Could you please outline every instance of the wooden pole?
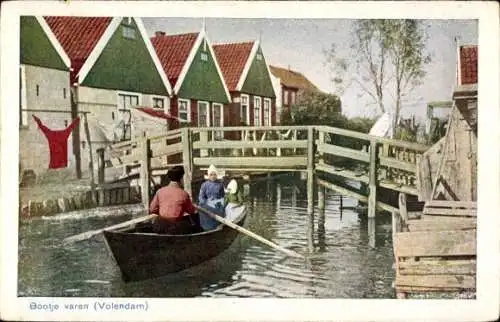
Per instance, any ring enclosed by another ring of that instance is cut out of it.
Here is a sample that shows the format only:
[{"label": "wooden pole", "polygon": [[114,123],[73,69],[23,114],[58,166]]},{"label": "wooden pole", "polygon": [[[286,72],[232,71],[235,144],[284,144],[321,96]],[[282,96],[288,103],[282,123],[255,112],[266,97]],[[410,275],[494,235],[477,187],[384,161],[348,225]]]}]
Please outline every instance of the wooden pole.
[{"label": "wooden pole", "polygon": [[98,184],[103,184],[105,181],[105,158],[104,153],[105,155],[105,150],[104,148],[100,148],[96,150],[98,158],[97,160],[98,162]]},{"label": "wooden pole", "polygon": [[150,168],[150,140],[145,137],[141,139],[140,148],[141,167],[140,172],[141,191],[141,195],[143,206],[147,209],[149,208],[150,198],[149,190],[150,184],[150,177],[151,173]]},{"label": "wooden pole", "polygon": [[232,222],[209,211],[196,205],[195,206],[198,211],[202,211],[212,218],[242,233],[263,243],[290,256],[300,258],[304,258],[304,256],[298,253],[288,249],[282,247],[254,233],[240,226],[235,224]]},{"label": "wooden pole", "polygon": [[[81,163],[80,137],[80,127],[78,123],[72,131],[72,138],[73,154],[75,157],[75,166],[77,180],[82,178]],[[71,108],[71,116],[73,120],[78,116],[78,90],[77,86],[72,86],[70,90]]]},{"label": "wooden pole", "polygon": [[182,154],[183,164],[184,169],[185,173],[184,178],[184,189],[192,198],[192,188],[191,184],[193,169],[192,148],[191,133],[189,128],[186,127],[181,129]]},{"label": "wooden pole", "polygon": [[86,232],[63,239],[63,244],[74,243],[72,242],[82,241],[90,238],[96,235],[101,233],[106,230],[118,229],[121,228],[126,227],[133,224],[138,223],[152,219],[158,215],[155,214],[152,214],[145,216],[127,221],[122,223],[96,230]]},{"label": "wooden pole", "polygon": [[307,211],[308,218],[307,233],[308,248],[310,252],[314,252],[314,241],[313,237],[314,231],[314,128],[312,127],[308,127],[307,138],[308,139],[307,144],[307,198],[308,202]]},{"label": "wooden pole", "polygon": [[369,187],[368,210],[368,218],[375,218],[376,211],[377,187],[377,155],[378,157],[377,148],[378,146],[376,141],[372,140],[370,143],[370,163],[369,168],[370,172],[369,173]]},{"label": "wooden pole", "polygon": [[87,114],[83,114],[84,122],[84,126],[87,143],[89,151],[89,162],[90,182],[93,200],[94,204],[96,202],[95,197],[95,181],[94,174],[93,155],[92,146],[89,127],[88,124]]},{"label": "wooden pole", "polygon": [[318,209],[322,210],[325,209],[325,194],[326,188],[320,185],[316,188],[318,188]]},{"label": "wooden pole", "polygon": [[376,225],[375,218],[371,217],[373,218],[368,218],[368,233],[369,245],[371,248],[375,248],[376,246]]},{"label": "wooden pole", "polygon": [[[319,130],[319,134],[318,143],[319,145],[323,145],[325,142],[325,132],[324,132],[321,130]],[[318,163],[320,164],[324,164],[324,153],[320,151],[319,152],[319,159]]]},{"label": "wooden pole", "polygon": [[309,127],[308,129],[307,164],[307,188],[308,210],[308,214],[312,214],[314,205],[314,170],[314,131],[313,127]]}]

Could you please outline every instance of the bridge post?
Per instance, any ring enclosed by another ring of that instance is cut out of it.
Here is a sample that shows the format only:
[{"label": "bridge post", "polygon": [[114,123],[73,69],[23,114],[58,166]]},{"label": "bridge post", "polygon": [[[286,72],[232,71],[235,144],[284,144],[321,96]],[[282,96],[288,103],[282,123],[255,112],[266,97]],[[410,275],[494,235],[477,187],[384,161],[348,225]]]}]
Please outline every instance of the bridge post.
[{"label": "bridge post", "polygon": [[184,189],[192,198],[192,175],[193,171],[192,156],[192,148],[191,133],[189,128],[186,127],[181,129],[182,153],[182,158],[183,166],[185,171],[184,180]]},{"label": "bridge post", "polygon": [[151,165],[150,140],[145,136],[140,142],[140,151],[141,165],[140,172],[141,194],[141,199],[144,207],[148,209],[150,201],[150,193],[149,189],[150,185]]},{"label": "bridge post", "polygon": [[368,209],[368,218],[375,218],[376,211],[377,193],[377,182],[378,176],[377,172],[378,154],[378,145],[376,141],[372,140],[370,142],[370,149],[369,182],[369,186]]},{"label": "bridge post", "polygon": [[307,232],[307,237],[308,248],[310,252],[314,252],[314,242],[313,238],[314,234],[314,128],[309,125],[307,135],[307,197],[308,201],[307,212],[308,219]]},{"label": "bridge post", "polygon": [[314,129],[311,125],[309,128],[308,126],[307,147],[307,188],[308,210],[308,214],[312,214],[314,205],[314,169]]},{"label": "bridge post", "polygon": [[[321,130],[319,130],[318,145],[323,145],[325,142],[325,132]],[[320,164],[324,164],[324,154],[318,147],[319,159],[318,163]]]},{"label": "bridge post", "polygon": [[98,171],[98,184],[103,184],[105,181],[105,154],[104,156],[105,151],[104,148],[98,148],[96,152],[97,152],[98,159],[97,157]]},{"label": "bridge post", "polygon": [[321,210],[325,209],[325,196],[326,188],[323,186],[319,185],[317,186],[318,190],[318,209]]}]

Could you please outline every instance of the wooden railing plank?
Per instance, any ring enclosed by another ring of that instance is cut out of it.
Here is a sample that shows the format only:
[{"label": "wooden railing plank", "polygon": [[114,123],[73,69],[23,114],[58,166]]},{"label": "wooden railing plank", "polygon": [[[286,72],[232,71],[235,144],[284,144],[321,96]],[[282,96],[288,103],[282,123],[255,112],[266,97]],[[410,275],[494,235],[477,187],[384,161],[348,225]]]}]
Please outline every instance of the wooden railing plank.
[{"label": "wooden railing plank", "polygon": [[218,141],[200,142],[198,141],[193,143],[193,149],[222,149],[261,148],[271,149],[280,148],[307,148],[307,140],[299,140],[295,141],[285,140],[278,141],[278,140],[251,141],[233,141],[227,140],[225,141]]},{"label": "wooden railing plank", "polygon": [[412,220],[408,221],[408,229],[410,232],[421,231],[432,231],[455,230],[465,230],[476,229],[477,225],[475,219],[467,221],[461,221],[453,220],[449,221],[431,220]]},{"label": "wooden railing plank", "polygon": [[318,152],[326,153],[329,154],[348,158],[360,161],[367,162],[367,164],[370,160],[370,157],[368,153],[348,148],[338,146],[329,144],[318,144],[317,149],[318,147]]},{"label": "wooden railing plank", "polygon": [[439,200],[431,200],[426,202],[425,206],[428,207],[432,207],[436,208],[440,207],[451,208],[462,208],[477,209],[477,202],[475,201],[461,201]]},{"label": "wooden railing plank", "polygon": [[380,164],[381,166],[385,166],[393,168],[410,172],[415,173],[416,173],[416,165],[412,163],[407,162],[398,160],[394,158],[388,157],[380,157]]},{"label": "wooden railing plank", "polygon": [[399,184],[398,183],[383,181],[378,182],[378,186],[396,191],[402,192],[411,195],[417,196],[419,194],[418,193],[417,189],[411,186]]},{"label": "wooden railing plank", "polygon": [[307,156],[294,156],[292,157],[198,157],[193,158],[193,163],[198,166],[208,166],[211,164],[216,164],[220,167],[241,167],[247,164],[249,168],[257,167],[266,168],[266,167],[271,168],[281,167],[285,168],[294,167],[301,167],[305,168],[307,164]]},{"label": "wooden railing plank", "polygon": [[450,230],[448,231],[434,231],[408,232],[398,233],[394,235],[394,246],[399,257],[413,257],[436,256],[445,256],[476,255],[476,230],[456,231]]},{"label": "wooden railing plank", "polygon": [[362,182],[367,184],[369,181],[368,175],[365,173],[358,173],[350,170],[342,169],[338,169],[333,166],[322,163],[318,163],[320,164],[316,164],[316,171],[321,171],[335,175],[341,176],[350,179]]},{"label": "wooden railing plank", "polygon": [[474,289],[476,286],[476,280],[474,276],[468,275],[400,275],[396,277],[396,288],[401,288],[405,287],[410,288],[422,288],[428,291],[436,290],[437,291],[441,291],[444,289],[450,290],[451,289]]},{"label": "wooden railing plank", "polygon": [[423,211],[424,215],[429,215],[450,216],[459,216],[472,217],[476,217],[477,215],[477,210],[475,209],[453,209],[441,208],[425,207]]},{"label": "wooden railing plank", "polygon": [[474,275],[476,272],[476,259],[471,259],[469,260],[431,260],[409,261],[403,261],[399,262],[399,271],[401,275],[445,275],[449,274],[468,275]]},{"label": "wooden railing plank", "polygon": [[182,143],[177,143],[165,146],[164,146],[160,148],[152,149],[152,157],[167,156],[182,153],[183,151],[183,147]]}]

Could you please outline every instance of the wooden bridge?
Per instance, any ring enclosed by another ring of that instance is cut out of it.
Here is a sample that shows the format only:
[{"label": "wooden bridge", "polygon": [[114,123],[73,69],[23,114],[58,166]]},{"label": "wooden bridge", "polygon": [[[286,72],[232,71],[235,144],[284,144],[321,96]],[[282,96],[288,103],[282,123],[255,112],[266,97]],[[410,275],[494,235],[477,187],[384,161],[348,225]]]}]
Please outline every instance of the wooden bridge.
[{"label": "wooden bridge", "polygon": [[[326,184],[329,188],[368,203],[369,217],[374,217],[376,208],[389,211],[398,211],[396,207],[377,201],[377,191],[379,187],[411,195],[418,196],[417,183],[419,179],[416,169],[416,159],[427,150],[428,146],[401,141],[375,137],[362,133],[326,126],[284,126],[254,127],[238,126],[240,127],[184,128],[170,131],[159,136],[138,138],[134,140],[112,145],[106,149],[98,149],[98,184],[105,184],[106,172],[118,169],[122,174],[121,182],[138,178],[141,187],[149,187],[153,177],[164,175],[169,168],[175,165],[183,165],[186,171],[185,189],[191,194],[191,180],[198,178],[201,171],[211,164],[230,172],[244,172],[299,171],[307,173],[308,183],[308,197],[313,195],[314,183]],[[326,176],[332,176],[361,182],[368,187],[369,192],[368,196],[320,178]],[[142,189],[142,201],[146,205],[150,202],[149,189]],[[309,207],[312,212],[312,196]],[[315,173],[318,180],[314,181]]]}]

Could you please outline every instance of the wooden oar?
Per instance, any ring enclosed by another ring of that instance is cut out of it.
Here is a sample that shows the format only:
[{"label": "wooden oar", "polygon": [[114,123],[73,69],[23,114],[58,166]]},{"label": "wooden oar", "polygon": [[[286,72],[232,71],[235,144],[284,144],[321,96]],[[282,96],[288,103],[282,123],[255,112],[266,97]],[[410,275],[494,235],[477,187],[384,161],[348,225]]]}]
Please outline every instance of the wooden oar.
[{"label": "wooden oar", "polygon": [[89,231],[76,235],[66,238],[63,241],[64,244],[67,244],[79,241],[82,241],[90,238],[101,233],[106,230],[117,229],[125,227],[130,225],[133,224],[145,221],[153,218],[157,216],[156,214],[151,214],[149,215],[133,219],[122,223],[96,230]]},{"label": "wooden oar", "polygon": [[208,210],[195,205],[198,210],[203,212],[212,218],[240,232],[261,242],[265,244],[290,256],[295,257],[301,258],[305,258],[304,256],[298,253],[288,249],[282,247],[254,233],[220,216],[219,216]]}]

